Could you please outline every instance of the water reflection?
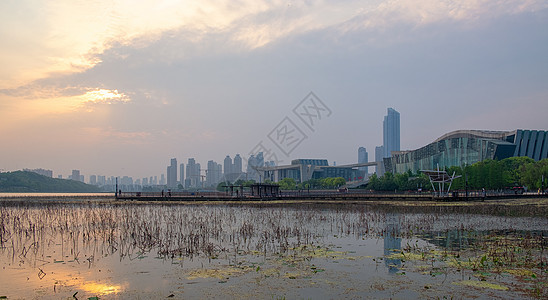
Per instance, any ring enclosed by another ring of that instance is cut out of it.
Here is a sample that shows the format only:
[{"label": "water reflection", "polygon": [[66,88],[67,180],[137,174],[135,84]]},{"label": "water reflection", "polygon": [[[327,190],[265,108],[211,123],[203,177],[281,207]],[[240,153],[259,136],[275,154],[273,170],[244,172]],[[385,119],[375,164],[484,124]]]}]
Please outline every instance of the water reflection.
[{"label": "water reflection", "polygon": [[[34,290],[43,289],[47,296],[53,291],[80,291],[88,296],[103,295],[127,295],[133,291],[143,291],[147,287],[157,290],[164,286],[170,291],[178,290],[183,285],[192,283],[198,294],[185,293],[199,297],[215,288],[222,290],[217,284],[227,283],[228,278],[202,279],[187,279],[192,270],[232,270],[230,278],[238,274],[242,279],[237,284],[244,284],[263,298],[274,298],[256,291],[260,287],[249,283],[268,278],[265,284],[274,290],[283,290],[293,282],[309,280],[318,286],[324,286],[331,291],[318,287],[318,294],[333,298],[347,290],[358,290],[352,278],[367,278],[378,263],[372,260],[384,254],[384,263],[387,270],[374,275],[386,280],[397,278],[394,273],[402,274],[402,260],[396,255],[402,251],[402,240],[421,238],[436,247],[458,251],[471,247],[485,234],[498,234],[525,237],[536,230],[546,236],[547,218],[513,218],[494,216],[447,213],[440,211],[429,213],[378,210],[365,205],[305,205],[283,206],[261,205],[256,206],[204,205],[119,205],[91,203],[58,204],[23,203],[0,203],[0,263],[3,273],[3,283],[10,288],[2,292],[13,298],[35,298]],[[308,298],[299,293],[299,285],[295,283],[292,298]],[[382,283],[369,286],[381,290],[389,288]],[[338,278],[341,273],[348,274],[344,279]],[[42,271],[45,275],[41,278],[35,275]],[[385,299],[393,294],[381,294]]]},{"label": "water reflection", "polygon": [[86,292],[90,294],[99,295],[106,295],[119,293],[123,291],[125,288],[121,285],[117,285],[105,283],[89,281],[86,281],[76,286],[76,288]]},{"label": "water reflection", "polygon": [[469,230],[451,229],[453,230],[438,231],[434,231],[417,235],[422,239],[444,250],[458,252],[476,247],[483,242],[486,237],[496,237],[499,239],[522,239],[526,237],[530,238],[539,236],[542,241],[548,234],[548,230],[480,230]]},{"label": "water reflection", "polygon": [[388,269],[389,273],[394,274],[398,272],[401,265],[401,259],[391,258],[391,255],[401,252],[401,245],[400,224],[399,213],[387,213],[386,216],[385,228],[384,243],[384,256],[385,264]]}]

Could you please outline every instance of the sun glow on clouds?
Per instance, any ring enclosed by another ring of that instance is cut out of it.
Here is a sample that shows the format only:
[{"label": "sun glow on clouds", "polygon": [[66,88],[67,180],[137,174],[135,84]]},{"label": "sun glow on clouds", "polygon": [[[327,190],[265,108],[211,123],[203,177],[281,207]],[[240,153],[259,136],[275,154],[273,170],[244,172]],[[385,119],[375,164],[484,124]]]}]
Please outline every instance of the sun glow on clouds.
[{"label": "sun glow on clouds", "polygon": [[142,47],[154,42],[165,32],[181,29],[191,33],[185,39],[198,44],[207,34],[218,34],[226,36],[237,45],[242,45],[244,51],[262,47],[280,38],[309,31],[335,27],[341,31],[378,28],[383,29],[402,22],[417,26],[448,20],[473,20],[546,8],[548,4],[543,0],[453,0],[443,1],[433,0],[417,1],[413,0],[369,1],[309,1],[299,2],[255,0],[242,0],[235,3],[231,0],[214,1],[210,0],[193,1],[155,0],[136,1],[122,0],[68,1],[40,1],[35,5],[19,5],[19,1],[0,3],[0,41],[5,42],[0,50],[0,89],[12,89],[40,78],[48,77],[54,73],[69,73],[85,71],[101,63],[100,55],[115,45]]},{"label": "sun glow on clouds", "polygon": [[107,105],[130,102],[130,97],[116,90],[98,89],[94,89],[88,91],[83,94],[74,96],[65,96],[43,99],[37,99],[33,100],[31,105],[38,109],[37,113],[48,114],[54,114],[67,113],[82,110],[90,112],[94,111],[94,106],[102,104]]},{"label": "sun glow on clouds", "polygon": [[111,104],[117,102],[129,102],[130,98],[126,95],[122,93],[120,93],[116,90],[97,89],[97,90],[88,91],[83,95],[77,97],[84,103],[90,102],[91,103],[102,103]]},{"label": "sun glow on clouds", "polygon": [[[283,38],[315,30],[332,29],[341,33],[354,30],[385,30],[396,24],[409,24],[411,28],[452,20],[473,23],[478,20],[516,13],[539,10],[548,7],[548,2],[541,0],[456,0],[441,1],[433,0],[416,1],[412,0],[370,1],[315,1],[297,2],[254,0],[241,0],[236,4],[231,0],[209,1],[136,1],[124,0],[68,1],[38,1],[38,5],[18,5],[19,1],[0,2],[0,41],[4,42],[0,48],[0,118],[0,125],[7,129],[9,122],[14,124],[46,115],[86,111],[105,116],[109,114],[108,105],[127,103],[131,101],[128,93],[102,88],[65,86],[54,82],[60,74],[82,72],[102,63],[101,54],[111,47],[125,46],[134,48],[145,47],[157,41],[167,32],[173,33],[173,38],[186,41],[166,50],[165,61],[181,60],[185,52],[184,44],[200,45],[208,36],[223,36],[222,41],[231,41],[221,47],[214,43],[208,46],[206,42],[197,55],[218,51],[252,51]],[[153,94],[149,99],[161,99],[164,104],[171,100]],[[40,83],[36,78],[47,78],[49,83]],[[185,32],[185,36],[177,35],[181,31]]]},{"label": "sun glow on clouds", "polygon": [[57,116],[76,112],[80,111],[93,112],[97,115],[104,115],[108,110],[107,106],[120,103],[126,103],[131,101],[129,96],[116,90],[100,89],[87,89],[86,91],[74,96],[66,96],[60,95],[58,91],[52,91],[51,93],[39,94],[32,98],[28,99],[15,98],[14,96],[5,96],[6,104],[0,112],[0,127],[4,129],[12,127],[16,124],[30,120],[38,120],[46,116]]}]

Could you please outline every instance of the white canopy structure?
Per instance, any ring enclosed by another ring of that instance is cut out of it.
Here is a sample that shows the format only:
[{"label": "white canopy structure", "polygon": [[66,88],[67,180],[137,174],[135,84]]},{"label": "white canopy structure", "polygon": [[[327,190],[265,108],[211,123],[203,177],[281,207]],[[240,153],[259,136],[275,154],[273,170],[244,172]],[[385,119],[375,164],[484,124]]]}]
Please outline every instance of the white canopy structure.
[{"label": "white canopy structure", "polygon": [[[453,180],[462,176],[455,176],[455,171],[451,177],[445,170],[439,171],[439,165],[437,170],[421,170],[422,173],[426,174],[429,178],[430,182],[435,193],[439,193],[439,196],[441,196],[449,193]],[[447,190],[445,190],[445,184],[447,183],[449,184]],[[438,183],[438,190],[436,191],[435,183]]]}]

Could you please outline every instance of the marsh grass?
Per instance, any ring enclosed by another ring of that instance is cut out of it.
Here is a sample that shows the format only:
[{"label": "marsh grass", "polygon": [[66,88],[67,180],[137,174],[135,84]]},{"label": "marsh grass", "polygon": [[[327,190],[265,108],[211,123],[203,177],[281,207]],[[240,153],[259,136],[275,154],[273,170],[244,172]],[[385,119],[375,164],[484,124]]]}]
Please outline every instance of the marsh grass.
[{"label": "marsh grass", "polygon": [[[495,205],[470,206],[440,205],[432,206],[328,203],[324,204],[305,203],[233,204],[220,205],[196,204],[130,204],[103,202],[48,202],[6,201],[0,203],[0,254],[2,259],[36,268],[40,280],[48,275],[48,265],[66,262],[82,263],[92,267],[96,258],[117,255],[120,260],[139,260],[151,255],[163,260],[190,259],[205,259],[209,262],[222,258],[228,259],[232,274],[242,274],[254,271],[265,276],[284,276],[290,279],[315,276],[325,270],[314,265],[314,261],[320,258],[341,259],[367,259],[329,248],[330,241],[341,237],[352,237],[356,239],[404,239],[409,242],[400,249],[395,249],[385,258],[406,263],[417,261],[422,273],[437,275],[458,272],[469,274],[480,281],[493,280],[505,273],[522,284],[508,287],[539,298],[547,296],[547,217],[539,217],[533,205],[500,207]],[[221,279],[227,270],[206,268],[201,271],[193,270],[188,277],[197,278],[210,275]],[[244,257],[249,256],[275,257],[278,264],[266,269]],[[55,246],[60,252],[49,252]],[[419,239],[427,243],[410,242]]]}]

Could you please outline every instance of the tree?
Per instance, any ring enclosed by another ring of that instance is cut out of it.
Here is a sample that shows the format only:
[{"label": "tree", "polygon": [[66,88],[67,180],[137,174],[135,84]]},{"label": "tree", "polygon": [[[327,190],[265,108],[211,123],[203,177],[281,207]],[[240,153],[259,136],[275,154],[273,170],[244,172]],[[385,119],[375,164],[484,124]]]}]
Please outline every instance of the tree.
[{"label": "tree", "polygon": [[225,182],[220,182],[217,186],[217,191],[221,191],[222,192],[226,191],[226,186],[228,186],[232,184],[228,181],[223,181]]},{"label": "tree", "polygon": [[280,189],[283,190],[292,190],[296,189],[296,183],[295,179],[287,177],[278,182],[279,186],[280,184]]},{"label": "tree", "polygon": [[386,172],[382,178],[381,179],[381,190],[386,191],[392,191],[397,190],[397,184],[395,183],[395,179],[394,174],[390,172]]},{"label": "tree", "polygon": [[[545,190],[547,183],[546,185],[548,174],[548,159],[544,159],[537,162],[530,162],[525,164],[521,166],[521,177],[524,185],[533,190],[541,188],[541,184]],[[542,177],[544,177],[544,185],[542,182]]]}]

